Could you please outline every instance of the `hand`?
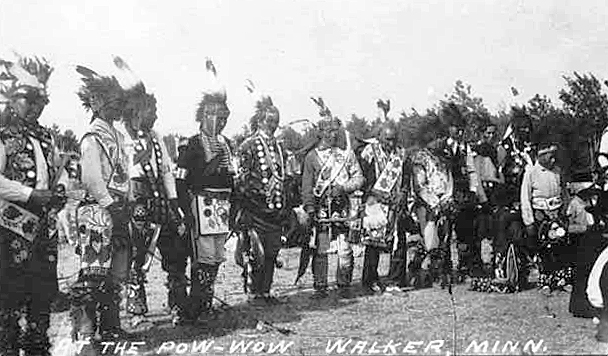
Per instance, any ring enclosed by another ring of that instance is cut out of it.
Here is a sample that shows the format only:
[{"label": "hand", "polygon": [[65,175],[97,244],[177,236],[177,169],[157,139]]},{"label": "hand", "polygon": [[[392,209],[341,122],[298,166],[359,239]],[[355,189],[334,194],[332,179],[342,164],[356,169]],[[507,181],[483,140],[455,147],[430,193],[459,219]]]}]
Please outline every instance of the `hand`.
[{"label": "hand", "polygon": [[49,190],[34,189],[31,193],[29,198],[28,200],[28,204],[30,204],[34,205],[38,207],[44,207],[48,205],[51,200],[53,196],[52,192]]}]

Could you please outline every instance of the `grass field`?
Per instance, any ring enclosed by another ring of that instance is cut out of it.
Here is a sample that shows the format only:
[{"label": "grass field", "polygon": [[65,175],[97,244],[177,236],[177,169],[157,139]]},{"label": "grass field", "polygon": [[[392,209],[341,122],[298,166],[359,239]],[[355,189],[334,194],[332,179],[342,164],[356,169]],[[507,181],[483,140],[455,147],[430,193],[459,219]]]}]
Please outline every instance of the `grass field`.
[{"label": "grass field", "polygon": [[[468,285],[455,286],[453,295],[454,308],[448,292],[437,287],[404,293],[375,296],[357,295],[354,299],[340,300],[334,292],[328,299],[320,301],[309,300],[312,290],[312,275],[308,273],[298,287],[293,285],[297,269],[299,249],[281,251],[286,266],[276,272],[274,290],[289,300],[287,304],[270,307],[255,307],[249,304],[242,290],[239,268],[235,265],[229,252],[229,260],[220,269],[216,294],[227,306],[216,300],[215,306],[224,311],[214,319],[201,325],[172,328],[166,309],[165,273],[160,269],[160,263],[155,262],[149,275],[147,288],[150,311],[149,316],[155,327],[145,331],[134,329],[134,336],[130,342],[117,345],[107,345],[106,355],[124,353],[131,348],[141,355],[170,355],[279,354],[302,355],[349,354],[369,355],[374,354],[453,354],[455,346],[456,354],[608,354],[608,346],[594,341],[595,327],[590,320],[572,318],[567,311],[569,295],[563,292],[547,296],[535,290],[510,295],[486,294],[468,291]],[[51,334],[55,345],[54,355],[66,355],[70,331],[69,312],[53,313]],[[70,276],[76,269],[76,259],[66,247],[61,252],[60,276]],[[355,284],[359,283],[363,257],[356,257]],[[382,255],[381,272],[385,274],[388,267],[388,256]],[[330,283],[335,269],[335,256],[330,256]],[[347,344],[341,349],[330,347],[339,341]],[[67,278],[60,283],[64,291],[71,279]],[[282,345],[285,349],[272,349]],[[457,313],[455,324],[453,310]],[[271,326],[279,327],[283,333]]]}]

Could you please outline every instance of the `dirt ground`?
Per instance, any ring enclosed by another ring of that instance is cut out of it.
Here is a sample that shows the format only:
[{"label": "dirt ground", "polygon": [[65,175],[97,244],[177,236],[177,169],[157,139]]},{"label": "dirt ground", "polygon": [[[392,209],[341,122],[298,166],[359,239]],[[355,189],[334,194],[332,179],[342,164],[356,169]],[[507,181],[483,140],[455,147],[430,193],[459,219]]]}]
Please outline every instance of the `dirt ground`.
[{"label": "dirt ground", "polygon": [[[106,354],[173,355],[277,354],[298,355],[355,354],[361,355],[386,354],[464,354],[608,354],[608,345],[598,343],[594,340],[595,328],[591,320],[574,318],[567,312],[569,295],[563,292],[547,296],[536,290],[532,290],[510,295],[487,294],[468,291],[468,285],[455,286],[453,294],[453,303],[448,291],[437,287],[403,293],[366,296],[359,293],[352,299],[340,299],[333,291],[328,299],[320,301],[309,300],[312,290],[312,276],[310,270],[297,287],[293,285],[297,269],[299,249],[291,249],[280,252],[286,266],[276,272],[274,287],[276,293],[287,298],[287,304],[269,307],[255,307],[249,304],[243,292],[239,269],[228,251],[228,261],[221,267],[217,284],[215,305],[220,311],[213,320],[197,325],[172,328],[166,306],[165,273],[161,270],[159,261],[155,261],[148,277],[147,291],[150,310],[149,317],[154,325],[149,330],[126,329],[134,333],[131,339],[117,345],[106,345]],[[69,342],[70,325],[69,312],[63,311],[53,314],[51,335],[55,346],[54,355],[67,355],[75,349]],[[61,288],[65,291],[76,270],[76,259],[67,245],[60,252],[60,268]],[[358,288],[363,260],[360,255],[356,258],[355,283]],[[382,255],[380,273],[385,274],[388,268],[388,255]],[[336,256],[330,256],[330,284],[333,280]],[[128,320],[125,316],[122,321],[125,326]]]}]

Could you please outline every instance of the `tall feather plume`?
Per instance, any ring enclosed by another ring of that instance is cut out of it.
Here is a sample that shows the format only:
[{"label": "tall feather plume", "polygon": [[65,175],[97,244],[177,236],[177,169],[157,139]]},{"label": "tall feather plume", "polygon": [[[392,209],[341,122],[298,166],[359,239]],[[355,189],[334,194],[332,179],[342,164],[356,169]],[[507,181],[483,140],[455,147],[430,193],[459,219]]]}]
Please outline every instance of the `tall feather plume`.
[{"label": "tall feather plume", "polygon": [[211,72],[214,76],[217,76],[217,72],[215,67],[211,59],[210,58],[206,58],[206,67],[207,71]]},{"label": "tall feather plume", "polygon": [[205,65],[206,70],[203,81],[202,98],[198,105],[196,113],[196,120],[200,122],[205,116],[205,112],[207,104],[217,104],[226,105],[227,97],[225,88],[218,77],[216,67],[210,58],[207,58]]},{"label": "tall feather plume", "polygon": [[382,99],[378,99],[377,104],[377,106],[381,111],[382,114],[381,117],[385,122],[388,118],[388,113],[390,110],[390,100],[384,101]]},{"label": "tall feather plume", "polygon": [[133,89],[138,86],[143,86],[141,79],[135,74],[129,66],[122,58],[118,56],[114,56],[113,61],[115,65],[118,70],[116,77],[120,84],[123,89],[128,90]]},{"label": "tall feather plume", "polygon": [[311,99],[319,108],[319,115],[324,118],[331,118],[332,114],[330,110],[325,104],[321,96],[317,98],[311,97]]},{"label": "tall feather plume", "polygon": [[205,86],[203,90],[203,100],[219,102],[226,102],[226,91],[224,87],[220,82],[215,65],[210,58],[207,58],[205,68],[206,66],[206,77],[204,83]]},{"label": "tall feather plume", "polygon": [[108,105],[121,105],[124,101],[124,91],[115,76],[103,76],[91,69],[81,65],[77,65],[75,69],[77,73],[81,75],[81,80],[83,84],[79,89],[77,94],[81,101],[84,108],[88,111],[92,111],[92,104],[94,99],[102,101]]},{"label": "tall feather plume", "polygon": [[245,84],[246,88],[249,92],[251,94],[253,94],[255,91],[255,86],[251,80],[249,79],[247,79]]},{"label": "tall feather plume", "polygon": [[99,74],[98,74],[94,71],[86,67],[79,65],[76,66],[76,71],[82,76],[86,78],[92,78],[99,77]]}]

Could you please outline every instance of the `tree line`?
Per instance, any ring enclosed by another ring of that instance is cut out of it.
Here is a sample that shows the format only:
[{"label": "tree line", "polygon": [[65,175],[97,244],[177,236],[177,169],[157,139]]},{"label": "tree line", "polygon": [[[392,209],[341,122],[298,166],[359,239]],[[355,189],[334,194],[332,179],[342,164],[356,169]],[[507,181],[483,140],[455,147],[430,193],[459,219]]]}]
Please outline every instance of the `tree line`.
[{"label": "tree line", "polygon": [[[456,82],[452,91],[436,104],[422,113],[413,109],[387,113],[388,117],[394,121],[397,127],[399,143],[406,148],[423,147],[435,140],[446,136],[449,122],[456,120],[464,124],[466,139],[471,142],[479,140],[482,128],[491,123],[496,125],[500,134],[504,132],[512,116],[526,114],[533,120],[533,142],[550,141],[559,144],[558,162],[567,179],[589,172],[593,167],[594,153],[598,150],[601,133],[608,124],[608,97],[602,90],[602,84],[608,85],[608,81],[600,82],[592,73],[582,74],[575,72],[569,76],[564,76],[564,87],[558,91],[559,102],[553,102],[545,95],[536,94],[523,105],[501,109],[496,113],[491,113],[484,104],[483,99],[474,94],[471,87],[460,80]],[[376,137],[383,122],[380,118],[369,119],[353,114],[347,120],[343,120],[346,130],[350,135],[352,146],[356,149],[363,144],[365,140]],[[312,125],[303,130],[297,130],[288,124],[280,129],[279,138],[287,149],[296,153],[314,142],[318,136],[317,128]],[[58,147],[62,152],[79,152],[79,140],[72,130],[61,131],[57,125],[53,124],[51,129]],[[178,142],[185,137],[174,134],[170,134],[163,137],[171,158],[175,161],[178,154]],[[231,137],[233,149],[239,146],[251,133],[249,125],[244,125],[241,131]],[[513,95],[518,96],[516,88],[511,88]]]}]

